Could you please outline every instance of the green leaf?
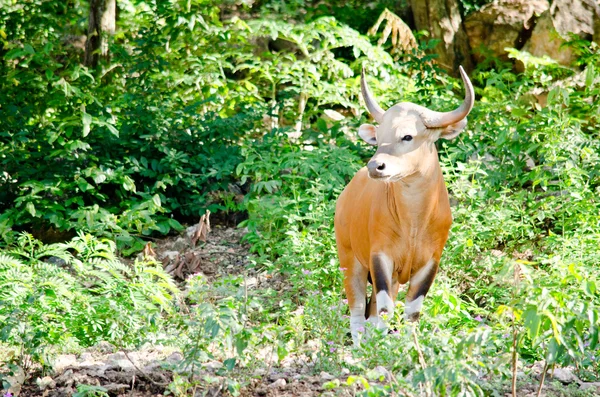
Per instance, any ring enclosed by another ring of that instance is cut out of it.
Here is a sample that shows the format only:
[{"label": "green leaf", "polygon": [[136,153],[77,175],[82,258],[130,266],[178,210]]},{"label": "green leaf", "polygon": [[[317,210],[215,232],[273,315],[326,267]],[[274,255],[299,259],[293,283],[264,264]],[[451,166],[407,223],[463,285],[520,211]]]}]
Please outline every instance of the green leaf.
[{"label": "green leaf", "polygon": [[594,66],[593,64],[589,64],[586,69],[586,78],[585,82],[586,86],[588,89],[592,88],[595,78],[595,71]]},{"label": "green leaf", "polygon": [[323,133],[328,133],[329,129],[328,128],[327,123],[324,119],[320,118],[318,119],[317,120],[317,126],[319,130]]},{"label": "green leaf", "polygon": [[231,358],[224,360],[223,364],[228,371],[232,371],[234,368],[236,364],[236,358]]},{"label": "green leaf", "polygon": [[6,53],[4,57],[4,59],[8,60],[12,60],[13,59],[18,58],[26,54],[26,53],[23,49],[19,48],[14,48]]},{"label": "green leaf", "polygon": [[161,200],[159,195],[157,194],[155,194],[152,198],[153,203],[158,207],[161,207]]},{"label": "green leaf", "polygon": [[29,44],[25,44],[23,48],[26,54],[30,54],[31,55],[35,54],[35,51],[33,47]]},{"label": "green leaf", "polygon": [[34,204],[31,202],[27,202],[26,206],[26,210],[34,217],[36,217],[36,210]]},{"label": "green leaf", "polygon": [[98,173],[93,177],[94,181],[96,184],[100,184],[104,182],[107,178],[105,173]]},{"label": "green leaf", "polygon": [[107,123],[106,126],[111,133],[116,137],[118,138],[119,136],[119,131],[112,125]]},{"label": "green leaf", "polygon": [[524,321],[524,324],[528,331],[530,337],[534,342],[538,335],[542,318],[537,312],[537,309],[534,307],[528,307],[525,311],[522,316]]},{"label": "green leaf", "polygon": [[561,344],[560,330],[559,329],[558,323],[554,315],[548,311],[544,309],[543,313],[550,321],[551,323],[554,336],[554,338],[559,345]]},{"label": "green leaf", "polygon": [[92,117],[90,114],[84,112],[82,113],[83,133],[83,137],[86,137],[89,133],[91,129]]}]

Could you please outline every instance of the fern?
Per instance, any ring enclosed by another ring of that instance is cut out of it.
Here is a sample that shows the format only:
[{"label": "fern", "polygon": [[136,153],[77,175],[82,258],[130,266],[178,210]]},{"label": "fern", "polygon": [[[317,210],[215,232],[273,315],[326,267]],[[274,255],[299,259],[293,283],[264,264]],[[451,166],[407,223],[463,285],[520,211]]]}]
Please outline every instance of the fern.
[{"label": "fern", "polygon": [[[159,327],[162,312],[171,309],[174,296],[179,292],[173,281],[156,262],[137,261],[130,266],[117,260],[114,242],[80,233],[68,243],[45,245],[23,232],[6,251],[0,254],[0,340],[20,348],[35,359],[42,360],[41,353],[48,345],[60,345],[73,338],[82,346],[89,346],[103,340],[118,345],[128,345],[142,343],[146,335]],[[49,261],[50,258],[60,258],[59,264]]]}]

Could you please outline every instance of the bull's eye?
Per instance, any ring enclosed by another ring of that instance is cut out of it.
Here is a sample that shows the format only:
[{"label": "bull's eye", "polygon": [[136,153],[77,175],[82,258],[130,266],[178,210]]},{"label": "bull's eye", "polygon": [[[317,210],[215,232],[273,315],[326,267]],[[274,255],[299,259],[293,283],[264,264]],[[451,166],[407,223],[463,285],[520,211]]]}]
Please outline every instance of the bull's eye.
[{"label": "bull's eye", "polygon": [[410,135],[406,135],[402,137],[402,141],[411,141],[413,138],[414,137]]}]

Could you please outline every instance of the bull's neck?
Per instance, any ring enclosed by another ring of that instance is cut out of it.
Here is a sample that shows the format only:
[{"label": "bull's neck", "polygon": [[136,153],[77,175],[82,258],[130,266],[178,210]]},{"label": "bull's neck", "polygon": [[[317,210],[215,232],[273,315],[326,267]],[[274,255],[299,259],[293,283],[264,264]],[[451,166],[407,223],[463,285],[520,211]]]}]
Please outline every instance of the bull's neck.
[{"label": "bull's neck", "polygon": [[436,154],[434,161],[430,162],[428,166],[401,180],[387,184],[388,202],[393,217],[400,223],[399,214],[403,214],[402,219],[403,223],[408,221],[414,226],[421,224],[429,218],[439,198],[441,190],[440,186],[444,184],[442,172]]}]

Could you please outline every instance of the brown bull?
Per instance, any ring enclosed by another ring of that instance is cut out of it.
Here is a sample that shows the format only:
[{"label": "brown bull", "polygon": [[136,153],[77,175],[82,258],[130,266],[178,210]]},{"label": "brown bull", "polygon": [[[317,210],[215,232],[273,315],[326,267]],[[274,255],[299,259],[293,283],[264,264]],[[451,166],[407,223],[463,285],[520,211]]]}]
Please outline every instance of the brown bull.
[{"label": "brown bull", "polygon": [[[366,142],[377,146],[377,151],[365,167],[358,171],[337,200],[335,218],[335,229],[339,259],[344,273],[344,285],[351,313],[350,328],[355,344],[367,320],[383,330],[387,327],[380,316],[384,314],[392,315],[400,283],[409,283],[405,307],[405,318],[410,321],[418,320],[423,301],[435,277],[452,221],[449,199],[438,158],[435,142],[440,138],[453,139],[466,127],[466,118],[473,106],[474,100],[473,86],[461,66],[460,71],[465,87],[465,100],[459,108],[450,112],[437,112],[412,103],[402,102],[384,112],[369,91],[363,70],[361,84],[362,95],[368,110],[380,127],[364,124],[359,129],[359,134]],[[373,288],[370,302],[366,301],[367,279],[372,280]]]}]

